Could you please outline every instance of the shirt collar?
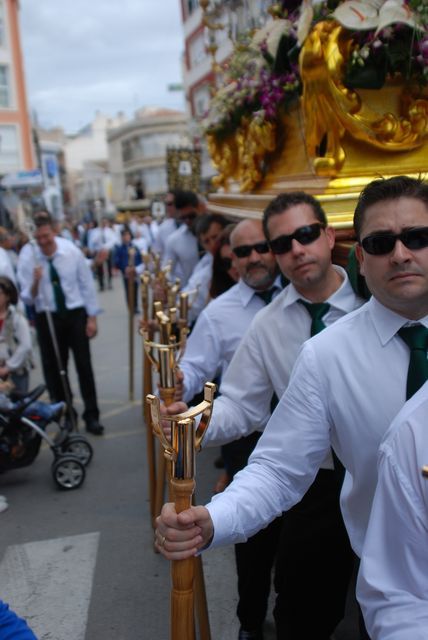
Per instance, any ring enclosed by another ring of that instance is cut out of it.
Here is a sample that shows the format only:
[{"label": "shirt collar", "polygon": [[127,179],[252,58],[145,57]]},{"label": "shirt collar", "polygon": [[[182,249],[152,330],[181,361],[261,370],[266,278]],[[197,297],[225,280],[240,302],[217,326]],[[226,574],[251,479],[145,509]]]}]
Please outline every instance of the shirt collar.
[{"label": "shirt collar", "polygon": [[[343,280],[340,286],[325,302],[328,302],[332,308],[333,307],[347,314],[356,308],[356,299],[357,297],[351,285],[345,270],[341,267],[337,265],[333,265],[333,268],[339,273]],[[283,309],[295,303],[300,299],[305,299],[296,289],[291,282],[284,290],[283,294]],[[361,303],[365,302],[361,298]]]},{"label": "shirt collar", "polygon": [[[371,317],[376,331],[383,346],[397,333],[400,328],[407,324],[410,320],[394,312],[383,305],[373,296],[372,296],[367,305]],[[417,321],[428,329],[428,315]]]},{"label": "shirt collar", "polygon": [[[241,279],[240,279],[238,283],[238,290],[241,301],[244,307],[247,307],[251,300],[256,295],[256,291],[248,285]],[[278,288],[279,292],[281,289],[280,278],[278,276],[273,283],[272,286]]]}]

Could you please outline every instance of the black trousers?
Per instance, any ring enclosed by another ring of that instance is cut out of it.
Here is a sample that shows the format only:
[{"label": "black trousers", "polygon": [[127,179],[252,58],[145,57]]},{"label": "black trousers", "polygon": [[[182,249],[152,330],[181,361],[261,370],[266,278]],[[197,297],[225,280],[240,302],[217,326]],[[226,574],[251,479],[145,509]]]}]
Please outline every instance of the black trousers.
[{"label": "black trousers", "polygon": [[[87,315],[84,308],[79,308],[67,312],[64,316],[52,312],[52,318],[54,326],[63,368],[67,371],[70,350],[72,352],[78,376],[80,390],[84,405],[83,419],[86,421],[91,420],[98,420],[99,416],[95,383],[91,360],[89,340],[86,334],[86,327]],[[48,324],[45,313],[36,313],[36,327],[41,354],[42,365],[45,380],[52,403],[66,400],[57,360],[53,346]]]},{"label": "black trousers", "polygon": [[[254,630],[262,626],[266,616],[271,583],[271,576],[276,554],[278,541],[281,529],[282,518],[278,518],[244,543],[235,544],[235,553],[238,581],[238,596],[237,615],[242,628],[249,631]],[[222,454],[226,470],[230,477],[246,466],[249,456],[255,447],[260,436],[259,431],[222,446]]]},{"label": "black trousers", "polygon": [[343,471],[339,468],[333,471],[320,469],[313,483],[301,501],[285,514],[279,542],[274,583],[277,596],[274,612],[278,640],[300,640],[312,638],[319,640],[328,640],[345,613],[345,605],[347,592],[352,573],[354,557],[343,521],[339,504],[339,496],[343,479]]},{"label": "black trousers", "polygon": [[112,280],[113,259],[112,252],[109,252],[107,257],[105,261],[100,264],[96,266],[96,276],[98,280],[100,290],[104,290],[105,267],[107,270],[107,275],[109,288],[111,286]]}]

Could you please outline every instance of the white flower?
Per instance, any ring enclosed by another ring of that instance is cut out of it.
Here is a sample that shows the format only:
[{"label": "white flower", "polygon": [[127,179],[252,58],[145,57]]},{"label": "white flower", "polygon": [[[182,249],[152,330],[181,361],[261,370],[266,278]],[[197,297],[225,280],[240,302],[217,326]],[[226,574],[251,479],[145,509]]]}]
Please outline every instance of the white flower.
[{"label": "white flower", "polygon": [[312,0],[303,0],[300,9],[300,13],[297,25],[297,39],[300,46],[303,44],[307,37],[311,28],[314,13],[312,4]]},{"label": "white flower", "polygon": [[347,0],[336,8],[332,15],[338,22],[348,29],[357,30],[367,30],[376,29],[376,32],[394,23],[403,23],[414,28],[417,27],[413,12],[402,0]]}]

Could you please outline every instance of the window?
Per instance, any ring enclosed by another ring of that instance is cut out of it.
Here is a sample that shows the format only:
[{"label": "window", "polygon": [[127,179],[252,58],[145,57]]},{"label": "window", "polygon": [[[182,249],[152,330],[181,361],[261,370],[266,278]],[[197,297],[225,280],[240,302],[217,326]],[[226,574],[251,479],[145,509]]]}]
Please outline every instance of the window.
[{"label": "window", "polygon": [[9,108],[11,105],[10,97],[9,80],[9,71],[7,65],[0,65],[0,108]]},{"label": "window", "polygon": [[205,60],[207,56],[204,38],[204,34],[200,33],[192,39],[189,45],[189,51],[190,67],[193,68]]},{"label": "window", "polygon": [[187,5],[188,15],[190,15],[193,11],[197,9],[199,5],[199,0],[187,0]]},{"label": "window", "polygon": [[0,125],[0,173],[19,170],[20,158],[17,129],[12,125]]}]

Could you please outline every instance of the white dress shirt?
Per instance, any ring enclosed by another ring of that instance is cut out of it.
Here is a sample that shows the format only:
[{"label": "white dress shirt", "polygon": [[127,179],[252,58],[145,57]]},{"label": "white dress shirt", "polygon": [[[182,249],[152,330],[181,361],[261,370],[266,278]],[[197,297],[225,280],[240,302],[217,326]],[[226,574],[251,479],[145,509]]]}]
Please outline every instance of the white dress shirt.
[{"label": "white dress shirt", "polygon": [[117,236],[115,232],[112,228],[108,227],[97,227],[90,230],[88,240],[88,247],[90,251],[95,252],[99,251],[103,249],[110,251],[117,244],[118,240]]},{"label": "white dress shirt", "polygon": [[199,315],[206,305],[209,299],[209,292],[212,276],[213,256],[209,253],[205,253],[200,259],[196,265],[186,285],[182,290],[182,292],[190,292],[197,289],[197,293],[191,296],[189,296],[191,305],[189,310],[188,317],[189,323],[193,323]]},{"label": "white dress shirt", "polygon": [[[377,478],[376,460],[379,444],[391,422],[405,402],[407,372],[410,355],[409,348],[396,333],[407,322],[405,318],[389,310],[372,298],[366,305],[344,317],[305,343],[295,364],[288,388],[282,397],[245,469],[240,472],[225,492],[213,499],[209,506],[215,529],[213,544],[240,542],[253,535],[259,529],[298,502],[308,489],[331,446],[347,470],[341,496],[342,510],[351,544],[360,557]],[[246,383],[241,390],[244,397],[248,387]],[[420,321],[428,327],[428,316]]]},{"label": "white dress shirt", "polygon": [[357,593],[362,606],[368,632],[375,640],[426,640],[428,636],[428,478],[422,475],[421,470],[428,462],[428,382],[406,403],[393,422],[379,450],[378,483],[374,499],[361,562]]},{"label": "white dress shirt", "polygon": [[195,394],[201,391],[206,381],[211,381],[218,375],[222,376],[229,364],[240,342],[256,313],[265,307],[264,303],[254,290],[241,280],[227,291],[209,303],[199,316],[197,321],[188,340],[184,357],[179,365],[184,374],[184,393],[183,400],[187,402],[192,399]]},{"label": "white dress shirt", "polygon": [[171,261],[171,270],[169,278],[173,280],[180,277],[181,287],[186,285],[191,275],[194,268],[200,259],[197,239],[186,224],[182,224],[179,228],[170,235],[167,240],[164,254],[162,260],[162,267],[166,266]]},{"label": "white dress shirt", "polygon": [[[270,417],[271,400],[274,392],[280,399],[288,385],[291,373],[302,343],[310,337],[312,321],[307,309],[296,301],[302,297],[290,283],[267,307],[256,316],[241,342],[221,384],[221,396],[216,400],[209,428],[204,439],[203,445],[220,444],[237,439],[250,433],[264,428]],[[335,267],[343,277],[342,285],[328,300],[331,306],[323,321],[328,326],[346,314],[359,307],[363,302],[354,292],[344,270],[339,267]],[[325,466],[333,468],[330,460]]]},{"label": "white dress shirt", "polygon": [[12,263],[11,259],[8,254],[6,250],[0,247],[0,276],[6,277],[10,279],[15,285],[16,283],[15,270]]},{"label": "white dress shirt", "polygon": [[[57,249],[53,256],[53,264],[59,276],[64,294],[66,306],[69,310],[85,306],[88,316],[93,316],[99,313],[93,275],[82,252],[71,242],[56,235],[55,240]],[[18,279],[21,289],[21,296],[24,302],[30,305],[34,304],[37,312],[42,312],[48,309],[52,312],[57,311],[50,275],[50,271],[47,257],[41,252],[38,246],[27,243],[21,250],[18,261]],[[33,299],[31,292],[34,276],[34,270],[35,266],[43,266],[43,273],[40,282],[37,296]]]},{"label": "white dress shirt", "polygon": [[178,229],[177,224],[174,218],[167,218],[159,225],[156,237],[152,246],[153,251],[158,254],[162,257],[165,251],[166,243],[167,240],[170,235]]}]

